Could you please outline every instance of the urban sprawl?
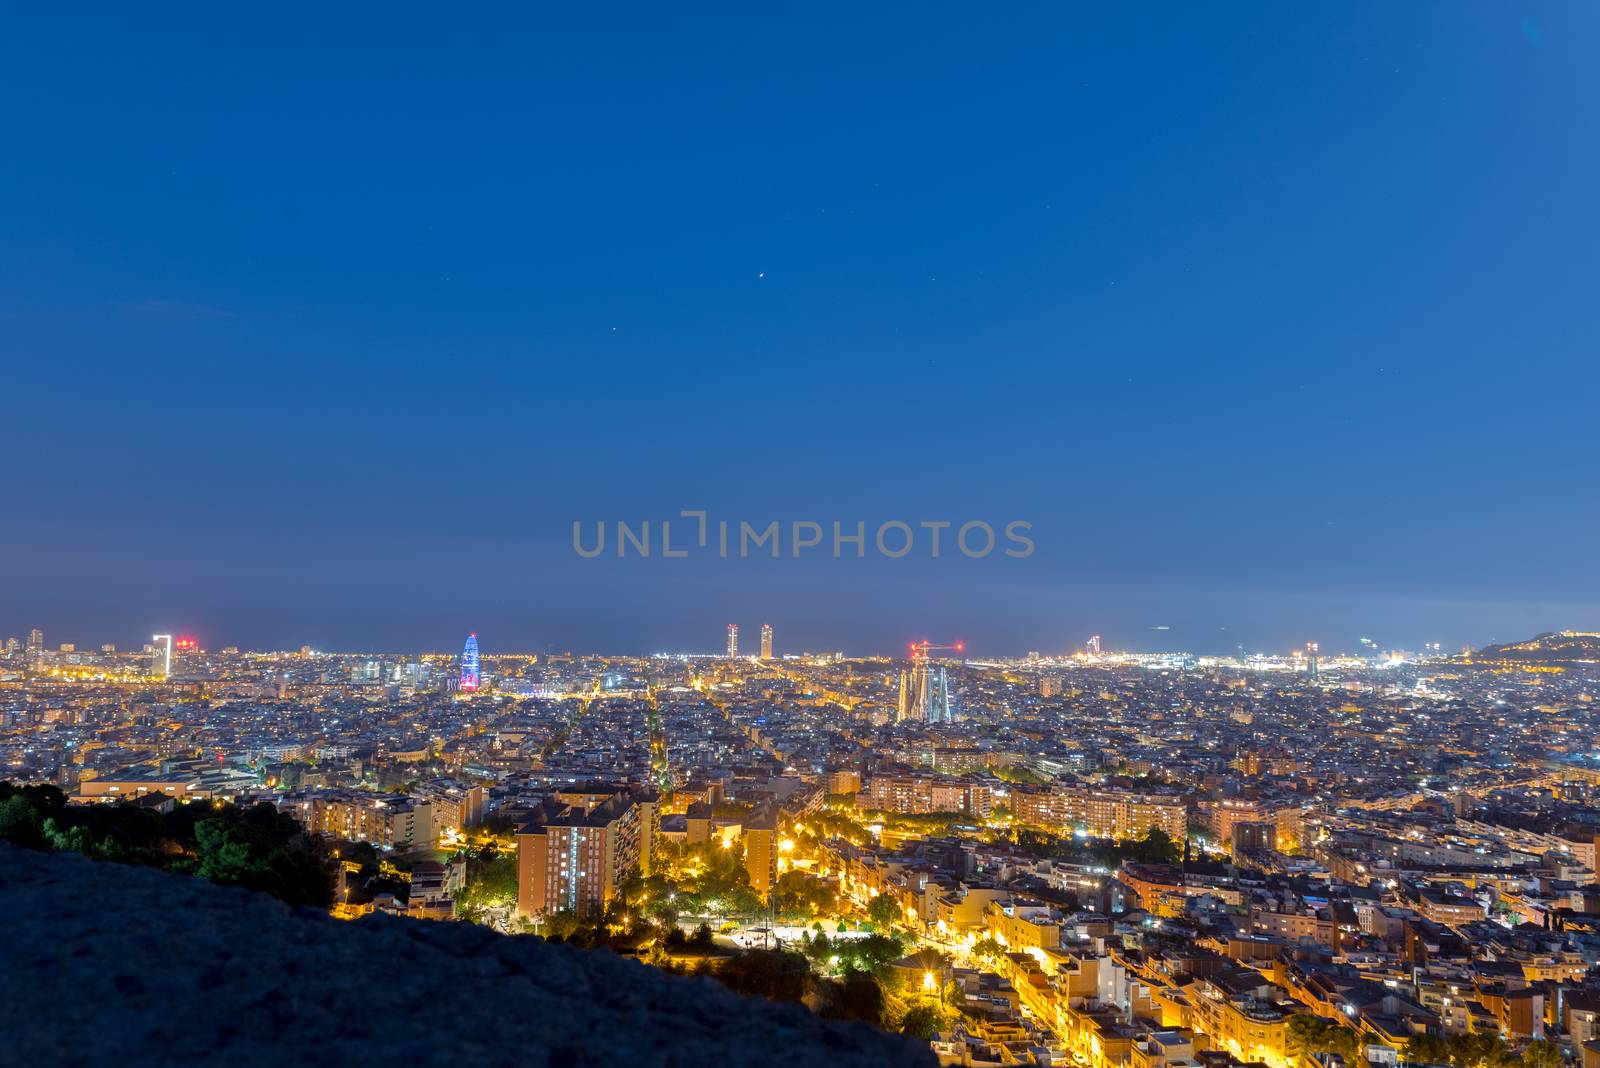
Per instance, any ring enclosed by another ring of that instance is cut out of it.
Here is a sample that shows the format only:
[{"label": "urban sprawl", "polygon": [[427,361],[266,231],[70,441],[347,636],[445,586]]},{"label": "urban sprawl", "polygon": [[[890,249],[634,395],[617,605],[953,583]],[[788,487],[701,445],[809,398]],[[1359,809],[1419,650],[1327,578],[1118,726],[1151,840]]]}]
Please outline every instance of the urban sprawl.
[{"label": "urban sprawl", "polygon": [[353,919],[376,911],[612,948],[658,966],[924,1037],[943,1064],[1206,1068],[1421,1064],[1600,1068],[1600,636],[1567,631],[1469,653],[1384,651],[1364,640],[1353,654],[1216,657],[1105,652],[1096,637],[1075,652],[978,661],[959,643],[914,642],[901,658],[776,654],[771,626],[749,653],[732,625],[714,654],[652,657],[498,653],[472,635],[460,652],[415,655],[208,651],[196,639],[161,634],[132,651],[47,644],[39,631],[4,643],[0,669],[0,835],[23,845],[168,867],[264,890]]}]

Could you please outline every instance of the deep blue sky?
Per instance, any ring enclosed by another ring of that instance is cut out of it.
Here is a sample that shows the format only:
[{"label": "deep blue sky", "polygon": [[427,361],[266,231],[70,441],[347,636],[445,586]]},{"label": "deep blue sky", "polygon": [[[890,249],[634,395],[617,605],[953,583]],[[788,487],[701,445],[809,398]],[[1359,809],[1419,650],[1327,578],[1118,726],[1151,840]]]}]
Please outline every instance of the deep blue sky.
[{"label": "deep blue sky", "polygon": [[[894,650],[910,637],[962,637],[983,654],[1065,649],[1100,631],[1112,647],[1285,650],[1304,641],[1474,644],[1562,626],[1600,627],[1596,407],[1600,387],[1600,6],[1377,2],[1364,4],[1130,5],[556,6],[541,12],[382,8],[14,9],[0,38],[0,427],[0,638],[39,624],[54,641],[139,643],[155,629],[197,632],[208,645],[447,648],[476,628],[487,652],[510,648],[713,649],[726,621],[775,624],[779,649]],[[570,551],[572,520],[659,519],[696,506],[733,520],[1029,519],[1038,548],[1029,560],[588,561]]]}]

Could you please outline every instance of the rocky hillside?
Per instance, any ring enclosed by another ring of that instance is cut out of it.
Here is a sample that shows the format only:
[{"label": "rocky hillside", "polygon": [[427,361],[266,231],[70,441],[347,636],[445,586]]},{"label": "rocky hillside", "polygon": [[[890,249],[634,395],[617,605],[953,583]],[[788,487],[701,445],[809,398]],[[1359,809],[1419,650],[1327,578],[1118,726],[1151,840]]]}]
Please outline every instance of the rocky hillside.
[{"label": "rocky hillside", "polygon": [[271,897],[142,868],[24,850],[0,843],[0,916],[5,916],[0,976],[0,1061],[51,1066],[208,1063],[279,1068],[287,1064],[372,1064],[495,1066],[671,1065],[679,1067],[933,1065],[927,1045],[860,1025],[825,1021],[798,1007],[739,997],[711,981],[676,978],[612,954],[499,935],[472,925],[374,917],[346,924],[309,910],[294,911]]}]

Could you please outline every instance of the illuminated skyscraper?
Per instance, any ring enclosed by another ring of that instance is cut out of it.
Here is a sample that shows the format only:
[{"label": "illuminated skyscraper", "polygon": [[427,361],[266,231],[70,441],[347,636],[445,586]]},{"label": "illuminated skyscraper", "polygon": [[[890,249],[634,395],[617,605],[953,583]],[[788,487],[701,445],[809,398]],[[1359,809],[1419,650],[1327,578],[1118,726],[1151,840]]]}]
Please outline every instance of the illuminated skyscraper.
[{"label": "illuminated skyscraper", "polygon": [[727,625],[727,658],[731,660],[737,658],[738,644],[738,625],[736,623]]},{"label": "illuminated skyscraper", "polygon": [[764,660],[770,660],[772,657],[772,628],[770,624],[763,624],[760,633],[760,658]]},{"label": "illuminated skyscraper", "polygon": [[1308,659],[1308,672],[1310,677],[1314,679],[1318,677],[1318,660],[1319,644],[1315,642],[1308,642],[1306,648]]},{"label": "illuminated skyscraper", "polygon": [[459,690],[465,693],[474,693],[480,688],[480,665],[478,644],[475,632],[470,634],[466,640],[461,660],[461,670]]},{"label": "illuminated skyscraper", "polygon": [[25,653],[31,657],[42,654],[44,647],[44,641],[41,629],[35,628],[30,630],[26,640]]},{"label": "illuminated skyscraper", "polygon": [[154,676],[164,679],[170,677],[172,664],[172,636],[168,634],[152,636],[150,673]]}]

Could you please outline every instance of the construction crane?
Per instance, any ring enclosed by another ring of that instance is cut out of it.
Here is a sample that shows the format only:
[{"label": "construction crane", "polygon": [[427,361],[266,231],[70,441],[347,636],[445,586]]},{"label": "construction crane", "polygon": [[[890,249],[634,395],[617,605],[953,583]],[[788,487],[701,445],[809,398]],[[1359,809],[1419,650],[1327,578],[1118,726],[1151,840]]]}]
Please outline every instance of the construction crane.
[{"label": "construction crane", "polygon": [[910,643],[911,657],[913,662],[928,660],[928,654],[930,650],[947,650],[957,652],[964,652],[964,642],[957,642],[953,644],[936,644],[925,641]]}]

